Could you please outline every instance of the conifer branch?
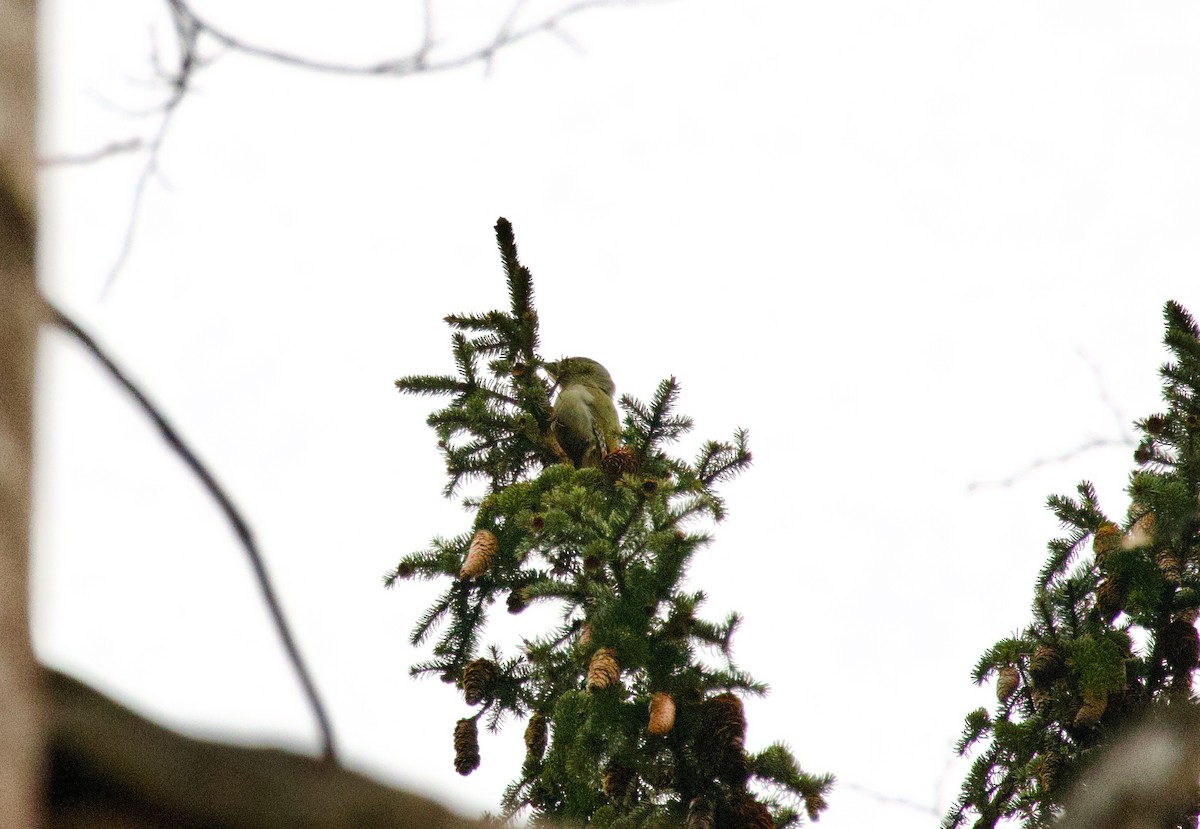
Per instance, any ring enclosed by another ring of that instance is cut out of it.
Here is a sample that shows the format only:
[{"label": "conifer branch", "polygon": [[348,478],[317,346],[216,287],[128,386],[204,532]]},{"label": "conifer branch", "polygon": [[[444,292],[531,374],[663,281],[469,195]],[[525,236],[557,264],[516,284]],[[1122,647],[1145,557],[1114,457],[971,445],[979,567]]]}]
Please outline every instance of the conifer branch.
[{"label": "conifer branch", "polygon": [[[1193,408],[1200,385],[1200,334],[1189,314],[1172,302],[1165,307],[1166,342],[1173,359],[1160,370],[1166,411],[1135,421],[1141,437],[1128,490],[1132,500],[1127,521],[1119,526],[1102,512],[1093,486],[1081,482],[1076,497],[1054,496],[1047,502],[1068,532],[1049,543],[1048,557],[1036,583],[1032,622],[1016,636],[1001,641],[987,651],[973,673],[977,683],[997,676],[997,704],[993,715],[982,709],[968,715],[959,750],[965,753],[985,737],[990,737],[963,783],[959,799],[942,824],[949,829],[965,823],[973,812],[979,826],[995,826],[1000,820],[1018,820],[1029,829],[1042,826],[1061,815],[1068,789],[1095,751],[1122,733],[1132,722],[1165,704],[1195,708],[1191,692],[1194,673],[1200,665],[1200,634],[1194,625],[1200,610],[1200,583],[1195,555],[1197,535],[1200,456],[1200,419]],[[1200,806],[1194,775],[1188,782],[1187,807],[1156,827],[1194,827]]]},{"label": "conifer branch", "polygon": [[[620,469],[576,467],[557,444],[550,386],[536,371],[544,362],[536,352],[538,322],[530,273],[519,262],[510,224],[501,219],[495,227],[512,310],[447,316],[459,379],[398,383],[401,392],[454,391],[450,404],[428,416],[447,462],[448,495],[467,477],[486,478],[486,495],[465,498],[488,545],[485,561],[472,538],[470,577],[461,579],[419,620],[414,642],[440,628],[432,659],[412,669],[466,685],[470,672],[473,698],[479,695],[478,649],[490,604],[502,597],[510,613],[521,613],[532,602],[553,602],[561,608],[562,622],[541,635],[521,639],[519,656],[507,660],[492,646],[490,662],[500,673],[481,712],[491,728],[533,709],[553,719],[552,727],[534,740],[518,779],[504,791],[506,817],[528,804],[539,817],[590,823],[594,827],[656,825],[667,819],[682,822],[695,798],[714,798],[722,821],[772,814],[781,826],[821,812],[832,777],[805,775],[781,745],[769,750],[752,796],[740,695],[766,693],[767,687],[733,665],[731,640],[740,620],[736,613],[717,624],[695,617],[704,593],[682,591],[681,580],[692,555],[710,540],[705,533],[679,531],[679,523],[703,512],[719,520],[725,511],[715,486],[732,478],[751,462],[744,429],[731,441],[708,441],[692,463],[669,455],[664,446],[692,428],[692,419],[675,413],[679,386],[672,377],[660,383],[648,406],[627,395]],[[435,549],[407,557],[385,581],[437,574],[463,558],[466,537],[453,556],[442,558]],[[715,648],[725,663],[717,668],[695,661],[693,645]],[[698,748],[696,733],[720,733],[729,744]],[[652,740],[645,741],[650,701],[658,706]],[[681,724],[663,726],[664,697]],[[675,768],[675,782],[655,782],[661,770]]]}]

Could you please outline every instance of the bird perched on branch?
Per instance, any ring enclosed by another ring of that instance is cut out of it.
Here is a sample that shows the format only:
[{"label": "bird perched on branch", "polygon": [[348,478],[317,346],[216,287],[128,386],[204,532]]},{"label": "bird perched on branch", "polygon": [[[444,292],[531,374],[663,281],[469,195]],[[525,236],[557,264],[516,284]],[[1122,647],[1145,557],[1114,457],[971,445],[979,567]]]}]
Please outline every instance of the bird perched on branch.
[{"label": "bird perched on branch", "polygon": [[545,364],[546,371],[554,378],[559,389],[553,408],[555,437],[576,468],[598,467],[603,457],[617,448],[620,430],[617,414],[613,401],[615,386],[609,373],[599,362],[583,357],[571,357]]}]

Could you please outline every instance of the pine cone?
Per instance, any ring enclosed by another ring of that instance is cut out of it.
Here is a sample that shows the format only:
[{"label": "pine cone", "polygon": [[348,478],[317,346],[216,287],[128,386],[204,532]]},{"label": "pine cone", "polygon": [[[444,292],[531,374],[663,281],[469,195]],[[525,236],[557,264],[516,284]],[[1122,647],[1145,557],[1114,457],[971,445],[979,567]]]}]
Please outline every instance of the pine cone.
[{"label": "pine cone", "polygon": [[1134,450],[1133,457],[1136,464],[1143,465],[1149,463],[1154,457],[1154,441],[1149,437],[1142,440]]},{"label": "pine cone", "polygon": [[1082,704],[1074,718],[1073,725],[1077,727],[1089,728],[1097,724],[1107,708],[1108,693],[1097,693],[1090,691],[1084,691]]},{"label": "pine cone", "polygon": [[531,716],[524,734],[524,739],[527,750],[527,754],[536,756],[540,758],[544,752],[547,744],[548,730],[547,724],[544,716],[535,711]]},{"label": "pine cone", "polygon": [[769,809],[764,805],[755,799],[748,797],[737,804],[737,826],[741,829],[775,829],[775,824]]},{"label": "pine cone", "polygon": [[1155,557],[1155,561],[1166,582],[1174,586],[1179,586],[1181,582],[1182,570],[1181,562],[1175,551],[1168,548],[1164,548],[1158,551]]},{"label": "pine cone", "polygon": [[1048,689],[1034,685],[1031,691],[1031,699],[1034,709],[1039,712],[1043,711],[1044,707],[1051,699],[1051,694]]},{"label": "pine cone", "polygon": [[1103,559],[1111,552],[1120,549],[1123,536],[1119,528],[1111,522],[1107,522],[1100,525],[1094,533],[1093,546],[1094,557],[1098,566],[1103,567]]},{"label": "pine cone", "polygon": [[628,792],[633,779],[633,770],[614,760],[606,764],[602,780],[602,789],[605,796],[612,800],[622,800]]},{"label": "pine cone", "polygon": [[601,467],[610,481],[617,481],[623,474],[636,472],[640,465],[636,456],[630,447],[623,445],[605,455],[601,462]]},{"label": "pine cone", "polygon": [[524,588],[518,588],[511,591],[506,600],[507,611],[511,614],[520,614],[529,604],[529,598]]},{"label": "pine cone", "polygon": [[468,775],[480,765],[480,757],[476,722],[472,719],[460,719],[456,724],[453,743],[455,751],[454,768],[461,775]]},{"label": "pine cone", "polygon": [[1095,592],[1095,602],[1097,610],[1106,623],[1111,623],[1124,608],[1129,592],[1123,580],[1106,578],[1100,582]]},{"label": "pine cone", "polygon": [[462,686],[466,703],[473,706],[478,704],[490,696],[499,674],[499,670],[496,663],[488,659],[477,659],[467,664],[462,675]]},{"label": "pine cone", "polygon": [[1162,635],[1162,651],[1169,666],[1176,675],[1184,674],[1195,668],[1200,660],[1200,637],[1194,624],[1182,619],[1177,619],[1166,626]]},{"label": "pine cone", "polygon": [[701,722],[702,734],[697,748],[699,753],[706,755],[713,771],[720,780],[735,787],[744,787],[750,774],[748,759],[744,750],[746,723],[742,702],[735,694],[727,692],[705,700],[701,708]]},{"label": "pine cone", "polygon": [[1018,689],[1020,681],[1020,676],[1016,667],[1012,665],[1005,665],[999,669],[996,690],[997,697],[1000,702],[1007,702]]},{"label": "pine cone", "polygon": [[1050,792],[1057,783],[1063,765],[1061,755],[1052,753],[1040,755],[1035,761],[1036,774],[1040,788],[1044,792]]},{"label": "pine cone", "polygon": [[587,648],[591,643],[591,629],[589,623],[583,623],[580,628],[580,629],[576,645],[581,648]]},{"label": "pine cone", "polygon": [[620,670],[614,651],[610,648],[600,648],[592,656],[589,665],[586,683],[587,690],[596,691],[605,689],[618,679]]},{"label": "pine cone", "polygon": [[697,797],[692,799],[689,805],[684,829],[714,829],[715,823],[715,809],[711,800],[704,797]]},{"label": "pine cone", "polygon": [[804,796],[804,802],[805,810],[811,822],[817,822],[822,811],[828,808],[828,803],[821,794],[815,792]]},{"label": "pine cone", "polygon": [[746,729],[746,721],[742,701],[733,693],[727,692],[708,699],[704,703],[704,721],[719,747],[743,747]]},{"label": "pine cone", "polygon": [[460,571],[459,579],[473,578],[482,574],[487,570],[498,547],[498,540],[494,533],[486,529],[481,529],[476,531],[470,543],[469,549]]},{"label": "pine cone", "polygon": [[674,725],[676,708],[674,701],[670,694],[663,692],[655,692],[651,698],[649,708],[649,716],[647,730],[651,735],[664,735],[670,732]]},{"label": "pine cone", "polygon": [[1061,654],[1054,648],[1048,645],[1042,644],[1038,645],[1030,659],[1029,665],[1030,677],[1035,686],[1047,686],[1062,675],[1064,665]]}]

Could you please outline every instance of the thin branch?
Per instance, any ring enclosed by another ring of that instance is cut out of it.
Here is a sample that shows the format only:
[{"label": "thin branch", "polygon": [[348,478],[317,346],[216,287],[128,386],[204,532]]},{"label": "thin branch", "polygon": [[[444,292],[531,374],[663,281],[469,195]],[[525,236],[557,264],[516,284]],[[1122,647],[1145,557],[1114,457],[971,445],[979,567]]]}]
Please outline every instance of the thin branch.
[{"label": "thin branch", "polygon": [[882,804],[902,806],[908,809],[938,817],[940,814],[937,808],[916,802],[907,798],[883,794],[867,787],[853,783],[841,783],[844,788]]},{"label": "thin branch", "polygon": [[477,61],[488,61],[500,50],[542,33],[556,32],[566,19],[595,8],[628,5],[642,5],[656,0],[579,0],[523,28],[513,28],[512,24],[523,6],[525,0],[517,0],[507,19],[490,42],[467,52],[438,61],[427,60],[434,43],[429,3],[425,4],[422,45],[410,54],[368,64],[349,64],[321,60],[243,40],[198,15],[185,0],[165,0],[175,15],[189,21],[198,32],[233,51],[308,70],[347,75],[382,75],[401,76],[423,72],[443,71],[461,67]]},{"label": "thin branch", "polygon": [[1128,442],[1132,445],[1136,445],[1136,441],[1129,429],[1129,420],[1113,398],[1110,392],[1106,379],[1100,366],[1088,355],[1084,349],[1079,348],[1076,353],[1091,369],[1095,383],[1098,396],[1114,419],[1117,431],[1128,436]]},{"label": "thin branch", "polygon": [[312,679],[291,633],[249,526],[228,495],[161,412],[112,360],[92,337],[62,311],[46,300],[47,314],[51,321],[83,345],[127,392],[159,429],[164,440],[199,480],[231,524],[249,559],[266,605],[288,656],[296,672],[317,722],[322,737],[322,757],[333,764],[338,764],[331,725]]},{"label": "thin branch", "polygon": [[170,1],[179,55],[177,67],[172,71],[166,70],[161,64],[155,51],[154,60],[158,74],[170,84],[170,94],[162,106],[162,116],[154,136],[145,145],[147,159],[135,185],[129,220],[117,255],[101,288],[101,299],[106,296],[131,252],[149,181],[158,171],[159,154],[174,115],[190,88],[194,73],[209,63],[199,56],[199,40],[201,29],[194,17]]},{"label": "thin branch", "polygon": [[165,110],[156,135],[146,144],[147,152],[147,160],[140,173],[135,185],[129,217],[118,253],[109,270],[101,289],[100,295],[103,299],[108,293],[131,252],[149,181],[158,171],[158,155],[171,122],[175,107],[182,98],[178,98]]},{"label": "thin branch", "polygon": [[47,156],[38,159],[38,166],[43,167],[90,164],[145,148],[145,141],[138,136],[124,140],[111,142],[94,150],[73,154],[69,153]]},{"label": "thin branch", "polygon": [[1024,467],[1003,478],[987,481],[973,481],[967,485],[967,491],[971,492],[990,487],[1009,487],[1041,468],[1067,462],[1094,449],[1113,447],[1135,447],[1138,442],[1128,426],[1129,421],[1112,397],[1102,370],[1082,349],[1078,349],[1077,354],[1091,369],[1099,398],[1115,422],[1117,435],[1112,437],[1094,437],[1084,441],[1075,447],[1055,456],[1036,459]]},{"label": "thin branch", "polygon": [[967,491],[971,492],[990,487],[1009,487],[1041,468],[1067,462],[1094,449],[1121,446],[1131,446],[1135,444],[1128,437],[1114,438],[1102,438],[1098,437],[1086,440],[1072,449],[1055,456],[1036,459],[1021,469],[1003,478],[989,481],[974,481],[968,484]]},{"label": "thin branch", "polygon": [[468,51],[439,60],[429,60],[437,43],[433,20],[432,0],[422,0],[422,37],[420,45],[409,54],[370,64],[348,64],[321,60],[247,41],[199,16],[186,0],[164,0],[171,15],[177,43],[177,65],[169,69],[162,64],[156,51],[152,57],[157,73],[169,86],[171,92],[163,105],[160,126],[151,140],[133,139],[111,144],[95,153],[44,162],[82,164],[103,159],[117,153],[141,149],[147,152],[146,162],[135,184],[130,218],[116,258],[109,270],[101,290],[101,299],[107,295],[130,255],[149,182],[158,171],[158,157],[174,112],[191,88],[196,74],[214,62],[219,55],[201,55],[206,41],[219,47],[222,54],[233,52],[311,71],[354,76],[387,76],[396,77],[457,69],[481,61],[489,73],[495,55],[501,50],[542,33],[556,35],[578,52],[579,47],[561,27],[567,19],[594,8],[650,4],[667,0],[579,0],[523,28],[513,28],[526,0],[515,0],[509,14],[491,41]]}]

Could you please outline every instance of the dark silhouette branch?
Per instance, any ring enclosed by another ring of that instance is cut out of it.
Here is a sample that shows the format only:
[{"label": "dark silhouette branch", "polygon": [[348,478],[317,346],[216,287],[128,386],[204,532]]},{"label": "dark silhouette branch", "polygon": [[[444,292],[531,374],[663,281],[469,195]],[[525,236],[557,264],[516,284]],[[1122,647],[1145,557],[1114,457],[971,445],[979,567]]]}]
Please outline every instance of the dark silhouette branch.
[{"label": "dark silhouette branch", "polygon": [[232,526],[249,559],[266,605],[288,656],[298,676],[321,733],[323,759],[337,765],[337,759],[331,725],[315,686],[291,633],[248,524],[225,491],[162,413],[112,360],[92,337],[69,317],[47,300],[47,317],[87,349],[138,404],[145,414],[155,423],[169,447],[179,456],[213,498]]}]

